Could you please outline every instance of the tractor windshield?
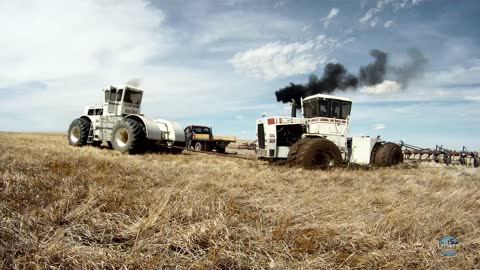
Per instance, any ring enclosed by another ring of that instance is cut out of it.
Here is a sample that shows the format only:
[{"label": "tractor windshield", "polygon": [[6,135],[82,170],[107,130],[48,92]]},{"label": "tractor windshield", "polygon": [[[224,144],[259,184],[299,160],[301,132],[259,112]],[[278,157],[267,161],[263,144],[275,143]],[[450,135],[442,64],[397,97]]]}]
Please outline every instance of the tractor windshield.
[{"label": "tractor windshield", "polygon": [[127,88],[125,92],[124,101],[124,102],[129,103],[136,105],[140,105],[142,97],[142,92],[134,91],[130,89]]},{"label": "tractor windshield", "polygon": [[332,118],[343,119],[347,119],[350,114],[351,108],[351,102],[347,101],[332,99],[310,99],[303,102],[303,109],[305,118],[323,117]]}]

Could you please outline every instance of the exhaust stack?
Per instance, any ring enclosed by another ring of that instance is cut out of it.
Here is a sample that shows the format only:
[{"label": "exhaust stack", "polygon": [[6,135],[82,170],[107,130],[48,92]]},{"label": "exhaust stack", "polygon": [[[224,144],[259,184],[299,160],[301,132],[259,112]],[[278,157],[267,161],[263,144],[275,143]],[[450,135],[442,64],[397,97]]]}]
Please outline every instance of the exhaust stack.
[{"label": "exhaust stack", "polygon": [[296,102],[292,100],[291,107],[291,117],[296,117],[297,107],[297,106]]}]

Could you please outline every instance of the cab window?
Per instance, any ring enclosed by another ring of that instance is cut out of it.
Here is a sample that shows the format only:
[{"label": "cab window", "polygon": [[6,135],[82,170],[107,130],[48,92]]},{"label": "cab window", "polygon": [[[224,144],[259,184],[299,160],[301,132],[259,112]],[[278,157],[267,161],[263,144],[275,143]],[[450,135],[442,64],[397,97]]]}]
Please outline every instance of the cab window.
[{"label": "cab window", "polygon": [[332,101],[331,106],[332,106],[331,111],[331,117],[334,118],[340,118],[341,114],[340,113],[341,109],[340,104],[338,101]]},{"label": "cab window", "polygon": [[115,101],[116,99],[116,89],[111,89],[110,92],[110,101]]},{"label": "cab window", "polygon": [[342,105],[341,114],[341,118],[343,119],[347,119],[350,114],[351,110],[351,102],[343,102]]},{"label": "cab window", "polygon": [[120,102],[122,97],[123,91],[123,89],[119,89],[117,93],[116,101],[119,102]]},{"label": "cab window", "polygon": [[319,109],[317,100],[308,100],[303,103],[304,109],[304,117],[306,118],[310,118],[317,117],[318,115],[318,109]]},{"label": "cab window", "polygon": [[328,117],[329,115],[329,104],[327,100],[319,100],[319,116],[322,117]]}]

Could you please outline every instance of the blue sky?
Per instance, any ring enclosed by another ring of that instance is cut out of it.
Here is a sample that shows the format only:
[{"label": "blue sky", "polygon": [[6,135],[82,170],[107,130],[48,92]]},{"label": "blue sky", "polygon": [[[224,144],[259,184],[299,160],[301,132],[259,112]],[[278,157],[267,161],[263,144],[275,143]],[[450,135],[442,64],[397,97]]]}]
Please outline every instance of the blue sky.
[{"label": "blue sky", "polygon": [[274,92],[291,82],[306,83],[309,74],[314,73],[320,76],[326,63],[341,62],[351,73],[357,73],[360,66],[371,62],[370,49],[379,49],[388,53],[391,65],[405,64],[407,51],[412,48],[420,49],[428,60],[423,72],[406,89],[390,88],[374,91],[364,88],[336,94],[353,99],[351,135],[379,135],[388,140],[403,140],[411,144],[434,148],[436,144],[458,149],[464,145],[473,150],[479,150],[480,114],[480,31],[479,25],[480,1],[416,0],[310,1],[266,0],[186,1],[107,0],[101,1],[52,1],[1,1],[0,6],[0,23],[3,27],[0,37],[2,66],[0,74],[0,131],[66,131],[70,122],[81,114],[85,105],[102,103],[102,88],[110,84],[123,84],[132,79],[140,78],[145,92],[142,111],[151,117],[175,120],[184,125],[195,123],[213,126],[216,133],[246,138],[255,138],[255,120],[262,114],[288,116],[288,105],[276,102]]}]

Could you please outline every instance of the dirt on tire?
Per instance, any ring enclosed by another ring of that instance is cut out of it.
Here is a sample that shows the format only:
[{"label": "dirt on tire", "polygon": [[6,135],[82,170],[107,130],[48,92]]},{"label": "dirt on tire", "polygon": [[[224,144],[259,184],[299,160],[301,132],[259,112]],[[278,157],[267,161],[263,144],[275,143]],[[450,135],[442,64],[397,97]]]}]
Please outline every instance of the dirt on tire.
[{"label": "dirt on tire", "polygon": [[399,145],[391,142],[389,142],[382,145],[379,145],[374,154],[374,166],[379,167],[387,167],[391,166],[396,165],[403,162],[404,159],[402,151]]},{"label": "dirt on tire", "polygon": [[342,158],[341,153],[338,147],[331,141],[327,139],[321,138],[311,138],[302,145],[298,151],[296,160],[297,160],[296,164],[301,166],[305,169],[327,169],[332,167],[339,166],[342,162]]},{"label": "dirt on tire", "polygon": [[300,150],[305,143],[312,139],[307,137],[299,140],[290,148],[287,159],[287,164],[291,166],[293,166],[297,165],[297,158],[299,150]]}]

